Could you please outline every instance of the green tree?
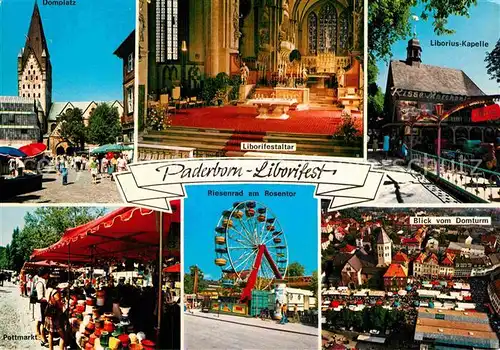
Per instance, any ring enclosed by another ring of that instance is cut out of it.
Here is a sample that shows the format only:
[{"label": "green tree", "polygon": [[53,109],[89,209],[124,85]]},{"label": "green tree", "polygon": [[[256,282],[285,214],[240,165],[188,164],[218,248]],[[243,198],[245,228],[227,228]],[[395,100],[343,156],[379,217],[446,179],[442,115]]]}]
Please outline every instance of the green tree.
[{"label": "green tree", "polygon": [[487,72],[490,76],[492,80],[496,80],[497,83],[500,83],[500,39],[499,39],[496,44],[494,48],[491,52],[486,54],[485,62],[487,63],[486,68],[487,68]]},{"label": "green tree", "polygon": [[304,276],[305,272],[305,270],[304,266],[297,262],[293,262],[289,264],[287,272],[289,277],[302,276]]},{"label": "green tree", "polygon": [[59,132],[61,137],[66,140],[73,144],[78,145],[82,150],[87,140],[87,136],[86,129],[84,123],[82,111],[78,107],[73,109],[68,109],[61,117],[60,128]]},{"label": "green tree", "polygon": [[118,137],[122,135],[122,129],[120,121],[120,116],[118,115],[118,111],[116,107],[112,107],[105,103],[103,103],[98,105],[92,114],[89,119],[88,132],[88,137],[90,142],[98,145],[111,144],[115,143]]},{"label": "green tree", "polygon": [[11,244],[7,246],[9,259],[9,269],[19,270],[26,260],[27,262],[34,249],[44,248],[56,242],[67,229],[73,227],[86,223],[100,216],[104,213],[104,209],[81,207],[40,207],[33,211],[26,214],[24,218],[24,226],[21,231],[18,227],[13,231]]},{"label": "green tree", "polygon": [[6,253],[6,247],[0,246],[0,269],[8,269],[8,263]]},{"label": "green tree", "polygon": [[317,297],[318,283],[318,273],[317,271],[313,271],[309,287],[313,293],[314,296]]},{"label": "green tree", "polygon": [[368,15],[369,36],[368,51],[370,58],[387,59],[391,56],[391,46],[397,41],[406,39],[411,33],[411,24],[412,8],[422,4],[423,10],[419,15],[422,20],[426,20],[432,17],[434,32],[438,35],[451,34],[455,32],[447,27],[449,16],[453,15],[469,17],[469,7],[477,4],[477,0],[376,0],[370,1]]},{"label": "green tree", "polygon": [[198,270],[198,292],[202,291],[206,289],[208,285],[207,281],[204,278],[204,272],[195,265],[191,265],[189,269],[190,272],[185,274],[184,277],[184,291],[186,294],[190,294],[194,293],[194,282],[196,270]]}]

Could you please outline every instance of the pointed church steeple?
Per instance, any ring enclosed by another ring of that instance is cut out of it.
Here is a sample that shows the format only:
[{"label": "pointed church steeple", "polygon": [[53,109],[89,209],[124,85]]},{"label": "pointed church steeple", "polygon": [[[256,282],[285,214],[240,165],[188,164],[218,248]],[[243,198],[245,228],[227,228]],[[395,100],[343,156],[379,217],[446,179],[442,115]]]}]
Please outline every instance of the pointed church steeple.
[{"label": "pointed church steeple", "polygon": [[44,31],[39,7],[36,0],[35,1],[26,38],[25,44],[18,56],[18,96],[33,99],[37,102],[40,125],[43,133],[46,133],[47,119],[52,103],[52,71],[49,51]]},{"label": "pointed church steeple", "polygon": [[37,1],[35,1],[34,7],[28,32],[24,48],[25,48],[23,55],[23,65],[31,52],[33,53],[38,61],[42,64],[42,54],[45,50],[47,59],[49,56],[49,52],[43,28],[42,21]]}]

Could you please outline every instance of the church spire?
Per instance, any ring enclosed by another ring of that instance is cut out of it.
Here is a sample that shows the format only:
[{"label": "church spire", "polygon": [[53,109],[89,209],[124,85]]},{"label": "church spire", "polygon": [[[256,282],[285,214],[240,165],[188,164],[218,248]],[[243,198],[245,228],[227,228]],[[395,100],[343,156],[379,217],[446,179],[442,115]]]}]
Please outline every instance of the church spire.
[{"label": "church spire", "polygon": [[33,53],[38,61],[38,62],[42,63],[42,54],[44,51],[47,58],[49,57],[49,52],[43,28],[42,21],[37,1],[35,0],[34,7],[29,28],[28,33],[26,37],[25,49],[23,55],[23,64],[28,57],[30,53]]}]

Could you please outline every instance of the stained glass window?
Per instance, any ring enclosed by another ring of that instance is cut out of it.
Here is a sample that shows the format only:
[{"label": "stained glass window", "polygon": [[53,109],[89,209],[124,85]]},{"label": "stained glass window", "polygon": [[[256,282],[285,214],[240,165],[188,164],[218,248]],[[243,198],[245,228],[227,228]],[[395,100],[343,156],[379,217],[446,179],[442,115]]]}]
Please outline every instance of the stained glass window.
[{"label": "stained glass window", "polygon": [[313,12],[311,12],[308,17],[308,48],[309,54],[314,55],[317,53],[317,45],[318,27],[317,29],[318,24],[317,15]]},{"label": "stained glass window", "polygon": [[348,47],[348,12],[346,9],[341,15],[339,21],[339,45],[341,49],[347,49]]},{"label": "stained glass window", "polygon": [[337,13],[334,5],[330,4],[326,4],[321,10],[319,16],[319,53],[335,53],[336,49],[337,39]]},{"label": "stained glass window", "polygon": [[162,63],[166,60],[178,60],[178,0],[157,0],[156,5],[156,62]]}]

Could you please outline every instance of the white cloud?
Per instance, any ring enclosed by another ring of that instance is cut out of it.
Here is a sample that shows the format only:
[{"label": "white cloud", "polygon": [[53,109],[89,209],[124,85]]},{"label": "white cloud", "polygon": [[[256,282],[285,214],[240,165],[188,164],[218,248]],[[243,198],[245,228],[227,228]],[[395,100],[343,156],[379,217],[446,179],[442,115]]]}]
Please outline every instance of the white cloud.
[{"label": "white cloud", "polygon": [[[490,2],[495,4],[500,5],[500,0],[482,0],[485,2]],[[0,1],[1,3],[1,0]]]}]

